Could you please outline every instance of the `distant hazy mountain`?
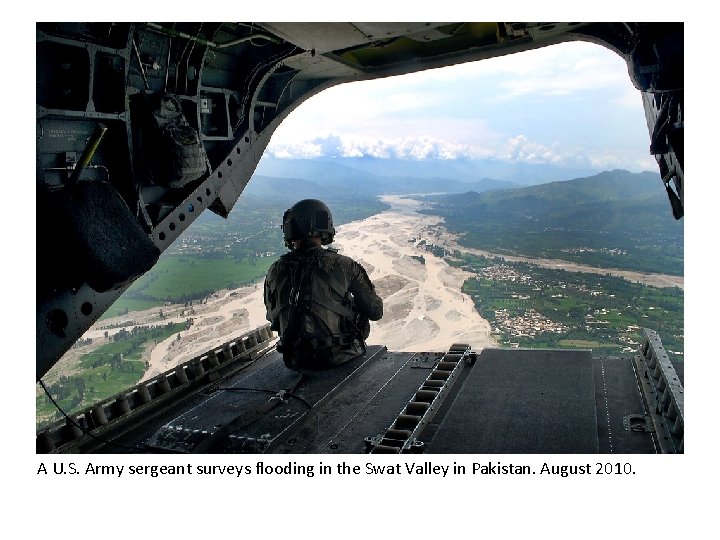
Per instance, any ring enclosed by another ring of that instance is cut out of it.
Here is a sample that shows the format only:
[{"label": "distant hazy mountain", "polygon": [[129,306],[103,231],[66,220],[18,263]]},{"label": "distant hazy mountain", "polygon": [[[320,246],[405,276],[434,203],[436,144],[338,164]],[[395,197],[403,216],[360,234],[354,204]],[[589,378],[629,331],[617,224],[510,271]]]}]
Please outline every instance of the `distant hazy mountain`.
[{"label": "distant hazy mountain", "polygon": [[299,178],[282,178],[262,176],[256,174],[251,179],[243,192],[243,196],[247,196],[261,198],[266,200],[273,199],[287,199],[288,197],[296,199],[313,198],[319,198],[322,194],[335,191],[334,188],[324,188],[316,182],[306,180]]},{"label": "distant hazy mountain", "polygon": [[369,157],[349,158],[286,159],[266,157],[261,160],[256,173],[262,175],[278,177],[298,177],[315,180],[328,176],[334,176],[338,179],[357,179],[371,175],[377,177],[402,177],[431,179],[448,178],[461,182],[474,182],[484,179],[491,179],[525,186],[560,180],[566,180],[596,174],[598,170],[586,169],[571,169],[545,164],[514,163],[491,159],[472,160],[464,159],[432,159],[422,160],[373,158]]},{"label": "distant hazy mountain", "polygon": [[[374,174],[351,167],[341,162],[331,162],[319,160],[286,160],[265,158],[261,162],[245,191],[249,195],[275,198],[284,196],[290,193],[298,193],[302,198],[309,197],[320,198],[325,195],[336,196],[374,196],[386,194],[433,193],[460,193],[471,189],[477,192],[515,187],[518,185],[510,182],[485,178],[477,178],[472,181],[462,181],[454,178],[451,171],[435,168],[443,174],[414,176],[398,168],[393,169],[399,174]],[[390,162],[399,160],[376,160]]]}]

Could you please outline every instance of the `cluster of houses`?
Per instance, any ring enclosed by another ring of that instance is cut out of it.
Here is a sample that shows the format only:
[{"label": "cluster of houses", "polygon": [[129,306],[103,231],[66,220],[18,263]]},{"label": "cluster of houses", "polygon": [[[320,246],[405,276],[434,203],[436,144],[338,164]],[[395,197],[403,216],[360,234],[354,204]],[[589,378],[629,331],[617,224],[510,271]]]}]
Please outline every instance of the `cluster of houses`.
[{"label": "cluster of houses", "polygon": [[571,329],[567,325],[554,321],[533,309],[526,309],[523,315],[510,316],[507,309],[495,310],[495,324],[494,333],[506,333],[513,337],[534,337],[542,333],[548,333],[562,334],[567,332]]}]

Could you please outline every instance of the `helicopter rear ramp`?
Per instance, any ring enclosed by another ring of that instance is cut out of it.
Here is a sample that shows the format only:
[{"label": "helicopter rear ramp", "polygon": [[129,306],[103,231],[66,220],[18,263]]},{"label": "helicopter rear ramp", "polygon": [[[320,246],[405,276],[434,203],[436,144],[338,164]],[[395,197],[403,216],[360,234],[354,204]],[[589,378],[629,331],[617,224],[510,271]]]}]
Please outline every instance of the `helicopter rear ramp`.
[{"label": "helicopter rear ramp", "polygon": [[591,350],[486,348],[477,353],[466,344],[452,344],[447,352],[392,352],[381,346],[370,346],[365,354],[333,369],[296,371],[288,369],[274,346],[275,337],[267,326],[243,336],[37,433],[38,453],[311,453],[361,454],[366,453],[511,454],[683,453],[684,445],[683,385],[655,333],[646,329],[646,339],[635,355],[620,357],[594,357]]},{"label": "helicopter rear ramp", "polygon": [[[485,349],[465,381],[434,437],[431,446],[433,453],[476,453],[480,454],[503,453],[599,453],[593,360],[591,351]],[[472,414],[473,421],[462,420]]]}]

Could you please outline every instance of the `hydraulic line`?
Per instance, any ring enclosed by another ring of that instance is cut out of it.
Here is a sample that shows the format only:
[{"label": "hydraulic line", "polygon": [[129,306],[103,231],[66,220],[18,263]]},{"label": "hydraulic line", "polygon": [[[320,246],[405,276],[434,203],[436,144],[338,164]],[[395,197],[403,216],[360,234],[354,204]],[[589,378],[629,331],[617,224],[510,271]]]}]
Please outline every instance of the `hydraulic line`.
[{"label": "hydraulic line", "polygon": [[155,23],[145,23],[153,31],[170,36],[178,37],[190,40],[215,49],[221,49],[233,46],[245,42],[252,42],[253,39],[264,39],[276,43],[280,43],[280,40],[274,36],[260,33],[242,37],[228,42],[218,43],[198,37],[193,36],[176,30],[167,28]]}]

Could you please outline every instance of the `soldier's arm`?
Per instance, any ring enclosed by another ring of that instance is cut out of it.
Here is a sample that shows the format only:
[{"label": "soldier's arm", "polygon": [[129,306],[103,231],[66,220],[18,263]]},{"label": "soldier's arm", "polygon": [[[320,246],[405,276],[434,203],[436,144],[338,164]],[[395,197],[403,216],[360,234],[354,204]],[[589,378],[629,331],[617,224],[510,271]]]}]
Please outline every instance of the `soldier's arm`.
[{"label": "soldier's arm", "polygon": [[271,289],[269,284],[273,277],[276,264],[273,264],[269,270],[266,276],[264,283],[264,302],[266,309],[266,319],[273,324],[271,324],[271,329],[277,330],[275,321],[272,320],[270,313],[274,306],[274,303],[271,297]]},{"label": "soldier's arm", "polygon": [[354,263],[353,268],[353,279],[348,290],[353,294],[357,310],[369,319],[375,321],[381,319],[383,315],[383,301],[377,294],[374,287],[365,270],[359,263]]}]

